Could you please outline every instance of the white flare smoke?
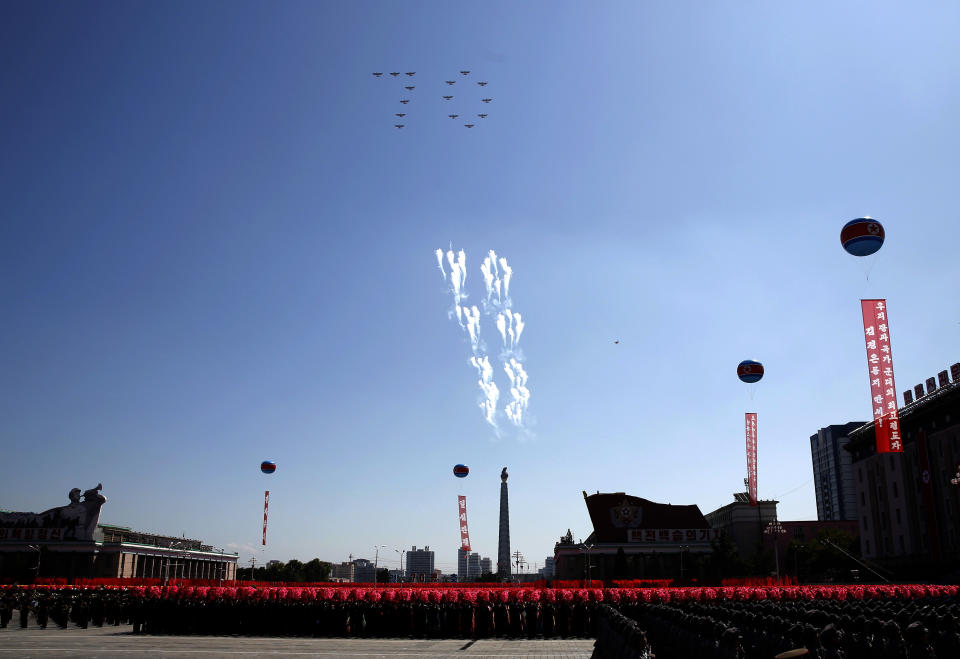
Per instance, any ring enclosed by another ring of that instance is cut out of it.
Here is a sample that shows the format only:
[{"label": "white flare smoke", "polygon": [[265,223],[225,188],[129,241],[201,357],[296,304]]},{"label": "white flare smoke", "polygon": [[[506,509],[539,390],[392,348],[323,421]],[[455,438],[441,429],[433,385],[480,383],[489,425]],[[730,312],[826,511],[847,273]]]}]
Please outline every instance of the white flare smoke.
[{"label": "white flare smoke", "polygon": [[438,248],[435,252],[436,258],[437,256],[438,266],[445,281],[446,279],[446,274],[443,267],[443,250]]},{"label": "white flare smoke", "polygon": [[456,306],[467,296],[463,293],[463,287],[466,281],[466,259],[464,251],[461,250],[455,255],[452,249],[446,252],[446,257],[450,270],[450,281]]},{"label": "white flare smoke", "polygon": [[[509,288],[512,280],[513,270],[505,257],[500,257],[491,249],[479,265],[486,294],[481,300],[482,315],[479,306],[462,304],[469,297],[466,288],[467,271],[465,250],[453,251],[452,244],[449,250],[436,249],[435,253],[441,274],[453,295],[454,307],[450,314],[467,334],[470,341],[472,355],[469,362],[477,371],[478,383],[482,396],[478,403],[487,422],[499,433],[497,425],[497,407],[501,391],[494,380],[494,372],[481,337],[480,315],[491,317],[501,338],[503,348],[500,352],[499,357],[509,382],[510,399],[503,409],[505,416],[516,426],[522,429],[531,394],[527,386],[528,376],[523,365],[523,355],[518,346],[525,324],[521,314],[512,310]],[[449,268],[449,279],[444,266],[445,259]]]},{"label": "white flare smoke", "polygon": [[471,364],[477,369],[479,377],[478,384],[484,395],[484,399],[480,401],[479,406],[484,411],[484,415],[487,422],[496,427],[496,410],[499,397],[499,390],[496,384],[493,380],[493,370],[488,357],[485,355],[479,358],[475,357],[471,357]]},{"label": "white flare smoke", "polygon": [[522,426],[524,413],[529,405],[530,392],[526,385],[528,377],[526,371],[518,360],[511,358],[508,363],[504,364],[504,369],[511,383],[510,392],[512,400],[504,407],[505,414],[512,423],[517,426]]},{"label": "white flare smoke", "polygon": [[480,351],[480,313],[478,307],[474,306],[468,309],[464,308],[465,315],[467,316],[467,329],[470,339],[473,352],[476,356]]},{"label": "white flare smoke", "polygon": [[512,274],[512,269],[508,264],[506,258],[501,257],[500,260],[501,269],[503,270],[503,297],[507,300],[509,297],[509,287]]}]

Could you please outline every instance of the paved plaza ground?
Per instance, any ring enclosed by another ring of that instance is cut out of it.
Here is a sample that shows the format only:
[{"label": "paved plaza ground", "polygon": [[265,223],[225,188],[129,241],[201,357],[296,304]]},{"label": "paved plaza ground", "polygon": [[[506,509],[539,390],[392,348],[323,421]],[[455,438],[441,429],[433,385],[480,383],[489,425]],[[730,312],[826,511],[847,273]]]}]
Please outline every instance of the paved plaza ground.
[{"label": "paved plaza ground", "polygon": [[23,629],[15,627],[12,619],[10,627],[0,630],[0,659],[8,657],[100,657],[114,659],[122,657],[234,657],[238,656],[349,657],[499,657],[521,657],[587,659],[592,655],[594,641],[590,639],[562,640],[521,640],[485,639],[474,641],[458,640],[236,637],[232,636],[167,636],[133,635],[131,626],[80,629],[72,625],[65,630],[51,626],[44,630],[33,626]]}]

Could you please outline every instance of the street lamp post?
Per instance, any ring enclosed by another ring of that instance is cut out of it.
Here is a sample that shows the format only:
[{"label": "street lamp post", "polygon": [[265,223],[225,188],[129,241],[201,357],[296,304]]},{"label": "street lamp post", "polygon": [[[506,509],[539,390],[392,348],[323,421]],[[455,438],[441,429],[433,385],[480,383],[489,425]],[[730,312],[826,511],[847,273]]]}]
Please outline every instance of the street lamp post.
[{"label": "street lamp post", "polygon": [[35,580],[39,578],[39,573],[41,558],[41,547],[38,543],[38,545],[28,545],[28,548],[37,552],[37,562],[33,569],[35,573]]},{"label": "street lamp post", "polygon": [[767,525],[763,532],[765,535],[769,535],[773,538],[775,553],[775,563],[777,584],[779,584],[780,578],[778,552],[778,536],[786,533],[786,531],[779,521],[775,520]]},{"label": "street lamp post", "polygon": [[407,550],[402,550],[395,548],[395,552],[400,553],[400,573],[401,571],[400,581],[403,582],[405,578],[405,573],[403,567],[404,556]]},{"label": "street lamp post", "polygon": [[378,559],[379,549],[387,547],[385,545],[375,545],[375,559],[374,578],[373,585],[376,586],[377,582],[377,571]]}]

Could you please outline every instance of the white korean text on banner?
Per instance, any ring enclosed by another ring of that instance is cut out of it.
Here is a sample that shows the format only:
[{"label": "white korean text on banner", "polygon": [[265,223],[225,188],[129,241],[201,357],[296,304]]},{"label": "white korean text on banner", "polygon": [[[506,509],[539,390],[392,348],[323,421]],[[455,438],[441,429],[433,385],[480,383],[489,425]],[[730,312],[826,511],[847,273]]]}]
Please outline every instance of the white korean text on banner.
[{"label": "white korean text on banner", "polygon": [[903,452],[903,446],[900,433],[895,383],[890,342],[889,322],[886,301],[882,299],[861,300],[864,331],[871,387],[871,394],[877,453]]},{"label": "white korean text on banner", "polygon": [[751,505],[757,505],[757,413],[745,413],[745,420],[746,448],[748,478],[748,487],[749,501]]},{"label": "white korean text on banner", "polygon": [[458,506],[459,522],[461,537],[461,549],[467,551],[471,551],[467,521],[466,504],[466,497],[461,495],[458,498]]},{"label": "white korean text on banner", "polygon": [[695,529],[630,528],[628,532],[628,542],[632,543],[663,544],[690,543],[709,544],[720,539],[720,529],[703,528]]}]

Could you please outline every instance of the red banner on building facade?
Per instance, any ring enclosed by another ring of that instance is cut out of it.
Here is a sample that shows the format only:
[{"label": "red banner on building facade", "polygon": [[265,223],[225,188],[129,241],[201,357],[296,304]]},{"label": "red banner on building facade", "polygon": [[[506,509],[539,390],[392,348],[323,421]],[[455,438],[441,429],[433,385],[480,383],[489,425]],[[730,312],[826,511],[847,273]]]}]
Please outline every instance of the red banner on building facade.
[{"label": "red banner on building facade", "polygon": [[263,536],[262,543],[265,547],[266,542],[267,526],[268,503],[269,499],[269,491],[265,491],[264,509],[263,526]]},{"label": "red banner on building facade", "polygon": [[903,448],[899,426],[897,402],[889,334],[889,325],[886,301],[882,299],[861,300],[864,331],[871,387],[871,393],[877,453],[902,452]]},{"label": "red banner on building facade", "polygon": [[757,505],[757,413],[745,413],[746,448],[748,477],[748,487],[749,501],[751,505]]},{"label": "red banner on building facade", "polygon": [[461,495],[458,498],[458,506],[459,522],[461,537],[461,549],[472,552],[470,544],[467,520],[466,505],[466,497]]}]

